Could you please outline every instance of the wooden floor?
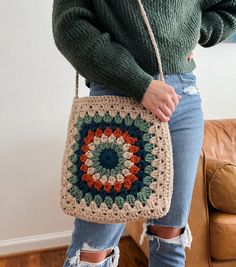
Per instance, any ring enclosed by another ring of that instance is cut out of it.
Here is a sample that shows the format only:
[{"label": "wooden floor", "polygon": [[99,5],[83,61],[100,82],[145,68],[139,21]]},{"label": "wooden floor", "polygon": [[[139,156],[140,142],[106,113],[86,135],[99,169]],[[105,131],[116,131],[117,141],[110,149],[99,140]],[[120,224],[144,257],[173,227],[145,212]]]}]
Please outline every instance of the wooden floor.
[{"label": "wooden floor", "polygon": [[[37,251],[34,251],[29,253],[25,253],[17,254],[11,256],[5,257],[0,257],[0,267],[62,267],[64,262],[66,253],[67,247],[62,247],[60,248]],[[119,245],[120,251],[119,267],[148,267],[148,262],[146,257],[131,237],[127,236],[122,237]]]}]

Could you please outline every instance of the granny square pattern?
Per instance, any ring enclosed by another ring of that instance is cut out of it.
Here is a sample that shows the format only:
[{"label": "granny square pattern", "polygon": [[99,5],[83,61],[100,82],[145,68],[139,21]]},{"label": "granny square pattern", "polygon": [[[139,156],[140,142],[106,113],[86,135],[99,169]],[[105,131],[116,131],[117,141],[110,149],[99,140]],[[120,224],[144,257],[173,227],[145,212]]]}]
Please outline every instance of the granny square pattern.
[{"label": "granny square pattern", "polygon": [[60,204],[65,213],[85,220],[100,223],[117,223],[146,218],[158,218],[165,215],[169,210],[173,188],[173,173],[172,150],[169,131],[167,123],[160,122],[154,115],[134,100],[128,97],[112,96],[92,96],[80,98],[74,98],[67,132],[66,148],[63,159],[61,186],[61,197]]}]

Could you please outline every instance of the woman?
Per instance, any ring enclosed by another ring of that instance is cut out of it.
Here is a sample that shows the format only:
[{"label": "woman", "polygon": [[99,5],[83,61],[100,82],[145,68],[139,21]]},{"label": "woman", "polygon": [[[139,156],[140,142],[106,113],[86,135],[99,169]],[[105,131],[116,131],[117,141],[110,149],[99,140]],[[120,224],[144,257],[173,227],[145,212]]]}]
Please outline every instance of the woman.
[{"label": "woman", "polygon": [[[185,262],[185,246],[190,248],[192,239],[188,223],[188,219],[197,166],[203,139],[204,122],[200,96],[196,83],[196,76],[192,73],[196,66],[191,53],[198,43],[204,47],[210,47],[224,41],[236,28],[236,0],[195,0],[191,1],[167,0],[143,0],[144,7],[160,51],[165,82],[159,80],[160,76],[152,45],[140,12],[138,0],[54,0],[53,9],[53,34],[56,45],[61,52],[80,74],[86,78],[86,84],[90,89],[90,95],[124,95],[132,97],[152,112],[163,122],[168,122],[173,146],[174,170],[174,185],[171,206],[169,212],[161,218],[148,220],[140,238],[141,243],[145,235],[148,239],[149,245],[149,267],[164,266],[183,267]],[[119,253],[118,244],[125,224],[98,224],[85,221],[75,218],[71,244],[67,251],[67,258],[63,267],[76,266],[87,266],[114,267],[118,265]]]}]

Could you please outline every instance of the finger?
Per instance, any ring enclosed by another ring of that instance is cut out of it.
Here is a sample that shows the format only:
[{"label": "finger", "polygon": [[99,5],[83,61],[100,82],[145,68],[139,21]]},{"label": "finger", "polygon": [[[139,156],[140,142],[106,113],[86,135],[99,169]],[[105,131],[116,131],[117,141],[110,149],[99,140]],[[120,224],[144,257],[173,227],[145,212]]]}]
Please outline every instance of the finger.
[{"label": "finger", "polygon": [[172,100],[172,99],[166,103],[166,106],[170,109],[172,113],[175,111],[175,105],[173,101]]},{"label": "finger", "polygon": [[162,111],[158,108],[156,112],[156,116],[163,122],[166,122],[170,120],[170,118],[166,116],[165,115]]},{"label": "finger", "polygon": [[172,100],[175,106],[176,107],[179,101],[179,98],[177,94],[175,94],[172,96]]},{"label": "finger", "polygon": [[163,104],[165,105],[160,106],[159,108],[166,117],[170,117],[172,115],[172,111],[166,106],[168,105]]}]

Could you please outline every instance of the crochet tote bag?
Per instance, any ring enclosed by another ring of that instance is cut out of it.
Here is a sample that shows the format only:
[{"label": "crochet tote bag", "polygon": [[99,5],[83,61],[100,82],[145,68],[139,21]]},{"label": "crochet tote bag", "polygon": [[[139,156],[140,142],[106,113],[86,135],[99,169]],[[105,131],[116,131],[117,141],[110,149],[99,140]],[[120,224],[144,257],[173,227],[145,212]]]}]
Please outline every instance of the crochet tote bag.
[{"label": "crochet tote bag", "polygon": [[[73,101],[68,125],[65,149],[62,162],[61,179],[60,206],[66,214],[88,221],[99,223],[123,223],[134,220],[149,218],[158,218],[164,216],[169,211],[173,189],[173,163],[172,146],[168,123],[160,121],[156,116],[130,97],[116,96],[91,96],[79,98],[78,93],[79,75],[76,71],[76,92]],[[137,0],[154,48],[160,72],[160,80],[164,81],[159,51],[141,1]]]}]

